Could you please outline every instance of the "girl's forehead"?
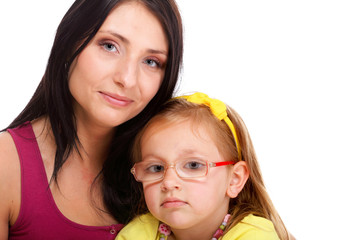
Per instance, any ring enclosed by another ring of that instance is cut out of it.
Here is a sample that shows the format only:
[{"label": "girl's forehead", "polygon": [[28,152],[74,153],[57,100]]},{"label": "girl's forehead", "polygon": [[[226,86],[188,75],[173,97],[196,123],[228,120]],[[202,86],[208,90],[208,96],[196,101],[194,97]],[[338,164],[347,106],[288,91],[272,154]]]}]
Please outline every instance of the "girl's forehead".
[{"label": "girl's forehead", "polygon": [[151,160],[162,159],[170,162],[174,162],[182,159],[195,158],[213,162],[214,161],[218,162],[223,160],[223,155],[213,139],[208,133],[208,129],[200,125],[194,126],[192,121],[187,121],[165,122],[159,121],[149,126],[146,130],[142,138],[141,145],[141,150],[142,160],[151,159]]},{"label": "girl's forehead", "polygon": [[182,141],[188,141],[190,138],[196,141],[206,142],[211,144],[216,145],[216,141],[212,133],[211,129],[204,125],[198,123],[194,121],[190,118],[183,118],[179,117],[181,118],[171,120],[167,119],[159,119],[153,122],[146,128],[142,137],[142,142],[149,140],[153,136],[160,132],[162,132],[164,136],[168,136],[176,134],[179,142]]},{"label": "girl's forehead", "polygon": [[191,130],[197,132],[202,128],[200,124],[196,123],[192,118],[188,117],[179,116],[179,117],[170,119],[165,117],[160,117],[153,120],[146,128],[144,132],[144,135],[149,133],[153,134],[157,132],[162,130],[171,131],[171,130],[180,126],[184,128],[184,130]]}]

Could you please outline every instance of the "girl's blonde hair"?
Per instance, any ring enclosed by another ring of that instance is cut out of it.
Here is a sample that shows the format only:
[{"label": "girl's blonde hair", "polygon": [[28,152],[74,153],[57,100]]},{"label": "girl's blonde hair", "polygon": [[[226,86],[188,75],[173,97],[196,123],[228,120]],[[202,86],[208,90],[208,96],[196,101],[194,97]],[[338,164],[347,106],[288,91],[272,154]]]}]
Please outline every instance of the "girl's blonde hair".
[{"label": "girl's blonde hair", "polygon": [[[232,216],[228,224],[227,231],[238,223],[245,217],[250,214],[266,218],[272,222],[280,239],[285,240],[291,239],[288,232],[273,204],[266,190],[253,145],[247,129],[242,119],[234,110],[227,106],[227,113],[235,128],[241,148],[241,154],[238,153],[234,137],[227,124],[216,117],[207,106],[200,104],[193,103],[181,98],[175,98],[166,103],[158,114],[152,118],[137,136],[133,145],[132,154],[134,162],[141,162],[141,139],[145,131],[150,127],[157,127],[161,128],[176,123],[187,120],[191,120],[193,124],[193,132],[200,125],[209,131],[210,136],[212,137],[219,150],[223,155],[226,160],[245,161],[247,164],[249,172],[249,178],[244,187],[237,197],[230,200],[229,212]],[[141,201],[139,213],[143,213],[146,209],[145,201]]]}]

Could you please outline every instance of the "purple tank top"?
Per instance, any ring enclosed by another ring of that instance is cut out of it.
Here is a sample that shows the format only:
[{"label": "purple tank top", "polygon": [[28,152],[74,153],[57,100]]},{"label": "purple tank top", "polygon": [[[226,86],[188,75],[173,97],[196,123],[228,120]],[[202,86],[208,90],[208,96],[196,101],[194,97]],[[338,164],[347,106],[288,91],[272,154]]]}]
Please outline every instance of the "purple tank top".
[{"label": "purple tank top", "polygon": [[49,188],[46,174],[43,162],[35,136],[31,124],[28,122],[23,125],[14,129],[7,130],[11,135],[15,143],[20,160],[21,168],[21,203],[19,215],[14,225],[9,228],[9,240],[36,240],[49,239],[53,240],[62,239],[69,239],[106,240],[115,239],[117,234],[124,225],[119,224],[108,226],[86,226],[71,221],[64,216],[57,207]]}]

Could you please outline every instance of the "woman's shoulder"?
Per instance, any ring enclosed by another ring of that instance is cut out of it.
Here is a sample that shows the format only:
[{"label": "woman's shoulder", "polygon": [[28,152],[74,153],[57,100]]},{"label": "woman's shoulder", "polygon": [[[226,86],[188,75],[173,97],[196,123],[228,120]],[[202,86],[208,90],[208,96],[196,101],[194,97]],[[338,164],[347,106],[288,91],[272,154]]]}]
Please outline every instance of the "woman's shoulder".
[{"label": "woman's shoulder", "polygon": [[235,239],[247,240],[254,239],[278,240],[279,238],[274,227],[273,223],[269,220],[265,218],[256,216],[252,214],[247,215],[242,221],[237,224],[224,236],[222,240],[237,240]]},{"label": "woman's shoulder", "polygon": [[[9,182],[13,182],[8,179],[16,178],[20,180],[20,165],[19,152],[25,151],[29,151],[29,146],[22,143],[24,142],[18,139],[28,139],[28,137],[33,135],[35,131],[41,132],[43,131],[40,126],[43,125],[43,121],[37,120],[32,122],[27,122],[7,131],[0,132],[0,183],[3,183],[2,179]],[[34,125],[36,128],[35,130]]]},{"label": "woman's shoulder", "polygon": [[9,131],[10,130],[6,131],[0,132],[0,166],[2,166],[0,169],[0,174],[4,175],[4,174],[8,176],[9,177],[14,176],[15,172],[20,169],[20,165],[17,147],[15,143],[14,139],[12,135],[17,134],[18,131],[14,129],[9,129],[13,131],[11,135]]},{"label": "woman's shoulder", "polygon": [[149,213],[142,215],[136,217],[121,230],[116,238],[116,240],[129,240],[136,239],[140,240],[155,239],[157,235],[158,231],[159,221]]},{"label": "woman's shoulder", "polygon": [[[1,165],[0,172],[1,176],[6,175],[10,177],[13,176],[16,171],[20,169],[19,157],[18,156],[16,147],[12,137],[11,136],[7,131],[5,131],[0,133],[0,167]],[[0,180],[1,184],[2,183],[4,182]]]}]

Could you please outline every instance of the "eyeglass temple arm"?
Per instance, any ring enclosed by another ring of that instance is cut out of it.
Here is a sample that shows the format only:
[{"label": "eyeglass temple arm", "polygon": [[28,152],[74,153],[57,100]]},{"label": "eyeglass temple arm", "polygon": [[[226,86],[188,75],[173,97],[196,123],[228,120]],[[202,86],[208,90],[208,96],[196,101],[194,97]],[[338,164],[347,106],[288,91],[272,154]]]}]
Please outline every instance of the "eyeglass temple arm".
[{"label": "eyeglass temple arm", "polygon": [[234,161],[226,161],[224,162],[213,162],[209,163],[210,168],[211,167],[215,167],[229,165],[237,163]]}]

